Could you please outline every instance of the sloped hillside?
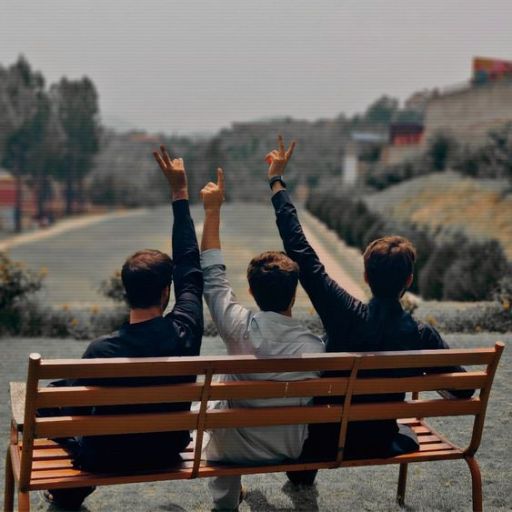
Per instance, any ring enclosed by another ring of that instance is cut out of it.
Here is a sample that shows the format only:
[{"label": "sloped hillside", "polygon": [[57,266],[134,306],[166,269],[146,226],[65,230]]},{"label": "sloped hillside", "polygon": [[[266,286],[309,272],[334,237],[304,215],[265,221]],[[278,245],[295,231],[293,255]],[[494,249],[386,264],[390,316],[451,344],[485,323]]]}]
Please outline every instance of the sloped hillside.
[{"label": "sloped hillside", "polygon": [[401,221],[410,222],[429,227],[433,230],[439,227],[452,230],[459,230],[474,238],[495,238],[501,242],[509,259],[512,259],[512,192],[507,182],[496,180],[477,180],[465,177],[453,172],[446,172],[432,174],[407,181],[374,194],[364,197],[369,208]]}]

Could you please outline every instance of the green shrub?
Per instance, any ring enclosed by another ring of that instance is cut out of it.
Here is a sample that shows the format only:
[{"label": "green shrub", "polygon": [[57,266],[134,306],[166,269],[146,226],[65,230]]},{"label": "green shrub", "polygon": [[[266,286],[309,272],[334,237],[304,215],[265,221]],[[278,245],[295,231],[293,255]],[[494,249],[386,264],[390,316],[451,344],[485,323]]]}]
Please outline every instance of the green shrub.
[{"label": "green shrub", "polygon": [[491,300],[501,278],[508,273],[510,268],[501,245],[494,240],[483,242],[471,242],[462,250],[458,252],[458,256],[445,272],[443,279],[443,300],[467,300],[472,301]]},{"label": "green shrub", "polygon": [[443,297],[444,277],[447,270],[457,258],[460,253],[464,251],[468,242],[466,237],[459,232],[449,239],[439,240],[436,244],[434,249],[431,253],[422,269],[418,274],[418,279],[419,289],[422,297],[427,300],[441,300]]},{"label": "green shrub", "polygon": [[122,303],[126,303],[126,297],[124,287],[122,283],[120,271],[115,271],[110,277],[102,281],[100,285],[99,292],[104,296],[111,299],[115,302]]},{"label": "green shrub", "polygon": [[0,252],[0,332],[15,332],[19,330],[21,322],[20,312],[33,294],[41,289],[45,273],[44,271],[36,272],[26,268],[23,263],[11,260],[5,253]]}]

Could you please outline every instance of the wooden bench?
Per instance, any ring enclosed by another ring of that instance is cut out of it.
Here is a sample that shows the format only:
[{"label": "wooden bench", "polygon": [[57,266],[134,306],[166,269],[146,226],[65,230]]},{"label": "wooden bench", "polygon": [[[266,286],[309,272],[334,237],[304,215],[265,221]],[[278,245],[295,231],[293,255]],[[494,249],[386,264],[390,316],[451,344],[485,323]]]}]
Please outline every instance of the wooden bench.
[{"label": "wooden bench", "polygon": [[[30,510],[29,492],[36,490],[80,487],[229,475],[391,464],[400,464],[397,500],[403,506],[408,464],[430,461],[465,459],[471,471],[473,510],[482,510],[482,487],[479,467],[474,457],[480,443],[491,385],[504,345],[499,342],[491,348],[375,353],[325,354],[283,359],[257,359],[251,356],[177,358],[45,360],[38,354],[30,354],[23,411],[22,415],[14,396],[11,436],[6,459],[5,511],[13,510],[16,484],[19,510]],[[204,431],[209,429],[313,423],[340,423],[339,449],[337,459],[319,462],[284,462],[280,464],[241,466],[213,463],[200,459]],[[126,474],[96,474],[75,469],[68,453],[50,439],[62,437],[174,431],[187,429],[196,431],[195,445],[182,454],[183,461],[164,470]],[[389,458],[357,460],[343,460],[343,451],[348,421],[393,418],[411,426],[419,437],[420,449],[416,452]],[[36,417],[37,408],[181,402],[199,402],[198,411],[112,415]],[[45,387],[41,380],[58,379],[173,376],[198,375],[198,383],[137,387]],[[247,409],[208,409],[209,400],[268,398],[331,395],[345,396],[343,404]],[[295,381],[271,381],[217,382],[213,377],[219,374],[271,372],[328,371],[344,370],[348,376]],[[467,448],[461,448],[430,426],[423,417],[474,416],[471,439]],[[470,367],[467,373],[445,373],[395,378],[360,376],[362,370],[447,367],[454,365]],[[412,398],[403,402],[371,403],[351,403],[355,395],[412,392]],[[445,389],[477,389],[478,393],[468,399],[450,399],[437,396],[419,399],[417,393]]]}]

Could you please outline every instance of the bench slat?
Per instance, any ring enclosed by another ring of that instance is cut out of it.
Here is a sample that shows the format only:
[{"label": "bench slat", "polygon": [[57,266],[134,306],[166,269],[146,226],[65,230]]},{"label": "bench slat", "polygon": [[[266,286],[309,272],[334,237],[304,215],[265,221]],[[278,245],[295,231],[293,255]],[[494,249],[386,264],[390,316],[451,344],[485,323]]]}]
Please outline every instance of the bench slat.
[{"label": "bench slat", "polygon": [[220,409],[207,411],[205,429],[266,426],[298,424],[339,422],[341,417],[342,410],[342,406],[323,406],[297,407],[260,407],[256,408]]},{"label": "bench slat", "polygon": [[388,352],[377,352],[370,355],[370,353],[361,353],[368,357],[362,357],[360,370],[377,369],[402,368],[423,368],[474,365],[486,365],[492,362],[496,355],[494,348],[483,348],[479,349],[460,349],[426,350],[410,351]]},{"label": "bench slat", "polygon": [[138,404],[149,404],[196,401],[200,399],[202,387],[198,382],[189,384],[181,384],[140,387],[112,387],[108,386],[96,387],[83,386],[55,388],[39,388],[35,403],[38,408],[73,406],[92,406]]},{"label": "bench slat", "polygon": [[[202,384],[198,383],[140,387],[112,387],[108,386],[100,387],[80,386],[60,388],[39,388],[35,404],[39,408],[74,406],[88,406],[165,403],[199,401],[201,397]],[[250,381],[216,382],[212,383],[209,400],[224,400],[266,398],[305,397],[339,395],[345,393],[348,383],[348,378],[327,378],[304,381]]]},{"label": "bench slat", "polygon": [[35,425],[35,436],[40,437],[56,438],[63,437],[123,434],[159,432],[187,430],[195,429],[197,422],[197,413],[188,412],[141,414],[109,415],[83,416],[68,416],[44,418],[37,418]]},{"label": "bench slat", "polygon": [[40,363],[39,374],[41,379],[113,378],[130,377],[149,377],[170,376],[203,375],[211,368],[217,374],[269,373],[274,372],[284,373],[290,372],[348,370],[353,366],[354,357],[348,354],[339,357],[323,354],[305,354],[300,357],[278,358],[258,358],[254,356],[219,356],[212,358],[201,356],[194,357],[158,358],[120,358],[68,360],[64,359],[44,360]]},{"label": "bench slat", "polygon": [[423,376],[411,377],[375,378],[360,378],[354,383],[353,394],[357,395],[366,394],[380,394],[419,391],[433,391],[447,389],[479,389],[485,385],[487,381],[487,376],[486,372],[469,372],[465,373],[455,373],[433,374]]},{"label": "bench slat", "polygon": [[313,379],[305,381],[256,381],[216,382],[211,384],[210,400],[226,400],[264,398],[307,397],[322,396],[335,396],[345,394],[348,384],[348,378],[323,378],[321,379]]},{"label": "bench slat", "polygon": [[414,415],[420,417],[454,416],[461,415],[474,415],[479,413],[481,409],[481,401],[477,398],[460,399],[449,400],[445,399],[427,400],[420,400],[407,402],[393,402],[358,404],[352,404],[349,411],[349,421],[375,420],[386,419],[394,419]]}]

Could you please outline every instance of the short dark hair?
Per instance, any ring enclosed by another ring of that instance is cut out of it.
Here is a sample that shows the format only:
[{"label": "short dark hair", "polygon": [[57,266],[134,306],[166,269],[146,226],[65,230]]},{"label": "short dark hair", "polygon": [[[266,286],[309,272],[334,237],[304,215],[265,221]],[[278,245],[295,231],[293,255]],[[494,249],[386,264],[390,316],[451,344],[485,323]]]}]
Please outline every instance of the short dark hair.
[{"label": "short dark hair", "polygon": [[157,250],[144,249],[135,253],[127,259],[122,268],[121,276],[126,295],[127,302],[131,308],[146,308],[160,304],[162,293],[165,288],[170,286],[172,282],[173,264],[171,259],[168,255]]},{"label": "short dark hair", "polygon": [[373,241],[367,247],[363,255],[365,269],[369,285],[374,296],[385,298],[396,298],[404,289],[406,285],[406,281],[413,272],[416,258],[416,249],[410,240],[400,236],[387,236]]},{"label": "short dark hair", "polygon": [[275,251],[267,251],[253,258],[250,262],[247,271],[247,276],[250,288],[256,302],[262,311],[282,312],[287,310],[291,303],[297,288],[299,273],[299,266],[283,252]]}]

